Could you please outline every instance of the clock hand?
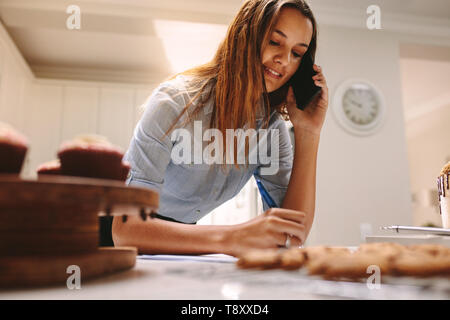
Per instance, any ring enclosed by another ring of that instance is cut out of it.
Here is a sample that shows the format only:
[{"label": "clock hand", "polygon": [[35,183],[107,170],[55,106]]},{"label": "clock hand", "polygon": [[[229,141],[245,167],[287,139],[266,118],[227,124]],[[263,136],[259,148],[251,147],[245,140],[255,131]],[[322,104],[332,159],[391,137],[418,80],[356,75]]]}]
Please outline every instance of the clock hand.
[{"label": "clock hand", "polygon": [[355,101],[351,99],[350,100],[351,102],[356,105],[360,108],[362,108],[362,105],[359,103],[358,103]]}]

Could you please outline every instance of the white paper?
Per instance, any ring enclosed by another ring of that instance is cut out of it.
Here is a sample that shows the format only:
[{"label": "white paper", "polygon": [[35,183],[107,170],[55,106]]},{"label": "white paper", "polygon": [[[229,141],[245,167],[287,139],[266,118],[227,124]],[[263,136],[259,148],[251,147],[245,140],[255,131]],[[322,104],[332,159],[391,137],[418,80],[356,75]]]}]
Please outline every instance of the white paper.
[{"label": "white paper", "polygon": [[238,260],[235,257],[223,254],[210,254],[208,255],[138,255],[137,257],[138,259],[151,260],[177,261],[190,261],[203,262],[226,263],[234,263]]}]

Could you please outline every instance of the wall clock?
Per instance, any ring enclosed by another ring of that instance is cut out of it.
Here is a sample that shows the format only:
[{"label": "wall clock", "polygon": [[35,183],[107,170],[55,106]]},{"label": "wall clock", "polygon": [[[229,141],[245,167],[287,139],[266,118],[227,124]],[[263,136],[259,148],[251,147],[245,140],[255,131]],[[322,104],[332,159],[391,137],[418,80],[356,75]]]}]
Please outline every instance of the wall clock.
[{"label": "wall clock", "polygon": [[350,133],[363,136],[375,133],[380,127],[384,121],[386,110],[384,100],[380,91],[372,84],[365,80],[355,79],[350,79],[339,85],[334,95],[332,107],[336,120],[344,129]]}]

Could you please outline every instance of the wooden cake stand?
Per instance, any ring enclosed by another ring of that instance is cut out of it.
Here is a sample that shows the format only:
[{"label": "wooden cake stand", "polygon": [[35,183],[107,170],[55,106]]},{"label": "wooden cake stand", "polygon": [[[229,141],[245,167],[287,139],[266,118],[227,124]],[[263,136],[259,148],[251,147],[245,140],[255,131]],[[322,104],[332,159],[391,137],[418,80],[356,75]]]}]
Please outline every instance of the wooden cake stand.
[{"label": "wooden cake stand", "polygon": [[81,280],[131,268],[135,265],[137,250],[133,247],[98,247],[99,237],[99,215],[112,215],[126,223],[127,217],[131,215],[139,215],[143,221],[158,208],[158,193],[146,188],[130,187],[119,181],[65,176],[49,176],[41,177],[37,180],[24,180],[15,175],[1,174],[0,179],[0,287],[8,287],[58,284],[65,285],[70,274],[66,269],[73,265],[80,267]]}]

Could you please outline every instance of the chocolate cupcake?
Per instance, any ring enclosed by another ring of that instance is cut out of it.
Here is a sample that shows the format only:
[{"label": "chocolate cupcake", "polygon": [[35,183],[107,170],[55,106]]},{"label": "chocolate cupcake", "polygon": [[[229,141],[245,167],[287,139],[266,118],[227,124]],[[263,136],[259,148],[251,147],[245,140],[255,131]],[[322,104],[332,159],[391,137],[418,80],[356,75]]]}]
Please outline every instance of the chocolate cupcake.
[{"label": "chocolate cupcake", "polygon": [[0,122],[0,173],[20,174],[27,150],[28,150],[28,141],[26,137],[17,131],[11,126],[5,123]]},{"label": "chocolate cupcake", "polygon": [[[58,155],[61,165],[61,172],[63,175],[107,179],[125,181],[128,175],[130,169],[130,165],[127,161],[122,161],[123,153],[120,149],[109,142],[106,138],[95,135],[83,135],[75,138],[74,140],[63,143],[58,151]],[[112,228],[113,216],[99,216],[99,246],[114,246],[112,235]]]},{"label": "chocolate cupcake", "polygon": [[57,153],[61,163],[61,172],[63,175],[94,178],[118,180],[125,180],[129,170],[130,166],[122,160],[124,154],[120,148],[112,144],[103,137],[95,135],[84,135],[76,137],[74,140],[64,142]]},{"label": "chocolate cupcake", "polygon": [[37,168],[37,172],[38,176],[41,175],[61,175],[61,166],[59,158],[42,164]]}]

